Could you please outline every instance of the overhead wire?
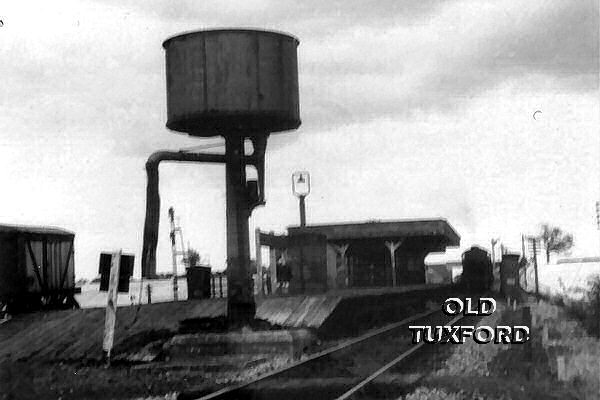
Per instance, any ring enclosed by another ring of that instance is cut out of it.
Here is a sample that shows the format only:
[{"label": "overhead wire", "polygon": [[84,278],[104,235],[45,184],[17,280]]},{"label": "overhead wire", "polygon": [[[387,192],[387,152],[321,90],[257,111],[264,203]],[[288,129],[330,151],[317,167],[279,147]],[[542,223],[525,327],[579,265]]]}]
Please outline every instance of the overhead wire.
[{"label": "overhead wire", "polygon": [[201,150],[216,148],[222,147],[226,146],[224,142],[219,142],[217,143],[211,143],[184,148],[183,148],[179,151],[184,152],[193,152]]}]

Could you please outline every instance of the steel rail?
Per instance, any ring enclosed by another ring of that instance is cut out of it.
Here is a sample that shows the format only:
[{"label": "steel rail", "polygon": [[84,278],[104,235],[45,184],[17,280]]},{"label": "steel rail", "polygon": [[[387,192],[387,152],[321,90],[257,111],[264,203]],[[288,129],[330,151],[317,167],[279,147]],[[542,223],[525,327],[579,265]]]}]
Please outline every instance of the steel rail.
[{"label": "steel rail", "polygon": [[218,398],[218,397],[249,386],[253,384],[277,375],[290,370],[306,363],[328,355],[345,349],[351,346],[365,341],[379,335],[384,334],[413,321],[430,315],[440,311],[439,309],[433,309],[409,317],[395,323],[390,324],[378,329],[369,332],[357,338],[347,340],[337,345],[312,355],[303,360],[297,361],[290,364],[281,369],[260,376],[248,382],[232,386],[226,387],[202,397],[196,400],[208,400]]},{"label": "steel rail", "polygon": [[[425,345],[424,340],[401,354],[393,360],[389,362],[369,376],[360,382],[352,388],[340,396],[334,400],[344,400],[348,399],[353,395],[375,379],[406,358],[412,354]],[[446,324],[451,326],[465,316],[459,315],[451,320]]]}]

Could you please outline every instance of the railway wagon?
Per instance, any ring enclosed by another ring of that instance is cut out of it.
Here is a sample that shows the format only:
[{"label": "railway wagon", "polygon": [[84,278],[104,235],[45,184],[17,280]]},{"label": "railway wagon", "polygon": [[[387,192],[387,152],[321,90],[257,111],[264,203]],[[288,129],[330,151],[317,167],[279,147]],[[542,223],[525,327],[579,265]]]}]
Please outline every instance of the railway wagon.
[{"label": "railway wagon", "polygon": [[468,250],[463,253],[462,258],[463,274],[462,272],[461,283],[464,288],[470,291],[480,292],[488,290],[492,287],[493,279],[493,267],[489,253],[485,250],[477,246],[473,246]]},{"label": "railway wagon", "polygon": [[52,227],[41,227],[10,225],[0,225],[0,312],[4,310],[12,313],[50,308],[76,308],[78,304],[74,297],[75,292],[74,261],[74,232]]}]

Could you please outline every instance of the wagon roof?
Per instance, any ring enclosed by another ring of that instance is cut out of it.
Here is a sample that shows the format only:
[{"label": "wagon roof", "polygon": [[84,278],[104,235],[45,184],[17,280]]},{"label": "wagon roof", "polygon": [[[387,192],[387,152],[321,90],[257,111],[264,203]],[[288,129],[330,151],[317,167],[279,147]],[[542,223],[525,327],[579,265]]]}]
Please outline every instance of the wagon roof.
[{"label": "wagon roof", "polygon": [[74,236],[74,232],[70,231],[60,228],[48,226],[28,226],[22,225],[0,224],[0,233],[23,233],[30,234],[47,235],[70,236]]}]

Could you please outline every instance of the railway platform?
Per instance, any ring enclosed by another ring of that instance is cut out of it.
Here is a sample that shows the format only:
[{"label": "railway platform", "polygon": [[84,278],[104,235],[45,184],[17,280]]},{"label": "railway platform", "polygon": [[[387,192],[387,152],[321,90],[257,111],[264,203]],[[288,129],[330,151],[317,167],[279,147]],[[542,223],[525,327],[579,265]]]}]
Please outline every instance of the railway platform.
[{"label": "railway platform", "polygon": [[[325,294],[257,298],[256,318],[271,329],[308,329],[321,338],[350,336],[364,329],[398,320],[409,314],[424,308],[427,301],[443,300],[452,290],[451,286],[437,285],[410,285],[392,288],[349,289],[329,292]],[[102,355],[101,349],[105,311],[102,307],[93,309],[68,310],[18,315],[0,327],[0,360],[9,356],[14,360],[33,360],[43,361],[101,359]],[[124,307],[119,307],[115,335],[115,352],[126,352],[141,348],[150,342],[168,338],[180,332],[183,323],[196,320],[219,319],[225,317],[227,305],[224,298],[195,300]]]}]

